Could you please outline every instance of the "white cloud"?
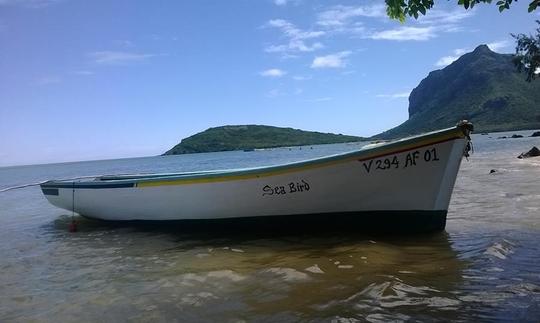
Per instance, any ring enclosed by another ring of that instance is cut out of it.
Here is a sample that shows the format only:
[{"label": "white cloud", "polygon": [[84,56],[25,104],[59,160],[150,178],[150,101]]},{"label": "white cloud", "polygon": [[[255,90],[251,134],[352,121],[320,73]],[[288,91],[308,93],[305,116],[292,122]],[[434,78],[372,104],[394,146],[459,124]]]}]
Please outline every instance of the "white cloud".
[{"label": "white cloud", "polygon": [[317,41],[310,44],[306,41],[312,39],[319,38],[327,33],[323,31],[305,31],[298,28],[293,24],[283,19],[275,19],[270,21],[264,26],[279,29],[285,37],[289,39],[288,43],[284,44],[267,46],[264,51],[271,53],[285,53],[310,52],[324,47],[322,43]]},{"label": "white cloud", "polygon": [[156,54],[147,54],[135,53],[116,51],[100,51],[87,54],[95,63],[105,65],[123,65],[143,61],[149,58],[157,56]]},{"label": "white cloud", "polygon": [[393,29],[381,31],[376,32],[368,36],[368,38],[379,40],[387,40],[406,41],[410,40],[419,41],[425,41],[436,37],[436,31],[434,27],[428,26],[430,27],[401,27]]},{"label": "white cloud", "polygon": [[441,33],[448,33],[461,31],[463,28],[460,24],[462,20],[466,19],[474,15],[474,11],[472,10],[467,11],[459,9],[452,11],[430,10],[426,16],[421,16],[416,20],[410,20],[417,25],[415,26],[404,26],[397,28],[386,30],[373,32],[366,37],[368,38],[382,40],[409,41],[426,41],[436,37]]},{"label": "white cloud", "polygon": [[386,10],[384,4],[373,4],[375,5],[363,6],[347,6],[341,5],[333,6],[319,13],[317,19],[317,24],[322,26],[329,27],[343,26],[352,23],[353,18],[362,17],[386,17]]},{"label": "white cloud", "polygon": [[506,40],[500,40],[502,41],[497,41],[489,43],[487,45],[492,51],[497,52],[509,52],[504,50],[507,49],[511,46],[512,43],[510,41]]},{"label": "white cloud", "polygon": [[287,74],[287,72],[283,71],[284,70],[273,68],[275,69],[270,69],[260,72],[260,75],[266,77],[275,77],[273,78],[281,77]]},{"label": "white cloud", "polygon": [[307,102],[322,102],[331,101],[332,99],[332,97],[319,97],[321,98],[310,99],[312,100],[307,100]]},{"label": "white cloud", "polygon": [[292,39],[305,39],[316,38],[324,35],[326,33],[323,31],[304,31],[300,29],[293,24],[287,21],[282,19],[273,19],[268,22],[267,26],[277,28],[281,30],[286,36]]},{"label": "white cloud", "polygon": [[86,70],[76,70],[78,71],[73,71],[72,74],[84,76],[87,76],[95,74],[94,72]]},{"label": "white cloud", "polygon": [[323,28],[329,34],[344,33],[377,40],[410,41],[426,41],[436,37],[441,33],[447,33],[460,31],[464,28],[460,25],[461,21],[474,15],[474,11],[457,10],[451,11],[445,11],[433,9],[428,12],[426,16],[420,16],[418,20],[414,19],[409,19],[409,25],[385,30],[376,27],[374,28],[367,27],[363,24],[368,20],[364,19],[360,22],[358,18],[378,18],[388,20],[384,3],[379,3],[365,6],[345,6],[341,5],[329,7],[323,10],[318,14],[316,23]]},{"label": "white cloud", "polygon": [[[342,72],[341,71],[341,75],[350,75],[358,73],[354,70],[347,70]],[[366,75],[361,75],[364,76]]]},{"label": "white cloud", "polygon": [[265,48],[265,52],[271,53],[275,53],[291,51],[304,52],[309,52],[314,51],[320,49],[324,47],[322,43],[316,42],[308,46],[304,41],[300,40],[292,40],[286,45],[271,45]]},{"label": "white cloud", "polygon": [[297,81],[303,81],[312,79],[312,77],[310,76],[306,76],[296,75],[298,76],[293,76],[292,78]]},{"label": "white cloud", "polygon": [[281,19],[275,19],[269,21],[267,25],[271,27],[278,28],[282,30],[284,34],[291,38],[296,39],[305,39],[316,38],[321,36],[326,33],[323,31],[303,31],[295,26],[295,25],[285,20]]},{"label": "white cloud", "polygon": [[347,64],[346,60],[343,59],[347,57],[353,52],[349,51],[343,51],[341,52],[324,56],[319,56],[315,57],[310,67],[315,69],[322,68],[344,68]]},{"label": "white cloud", "polygon": [[445,11],[434,9],[429,10],[425,16],[420,16],[417,21],[418,23],[423,24],[435,25],[450,24],[456,24],[463,20],[471,17],[475,14],[475,10],[467,10],[459,9],[451,11]]},{"label": "white cloud", "polygon": [[[464,54],[472,50],[468,48],[462,48],[454,50],[452,55],[445,56],[440,58],[435,64],[435,66],[440,67],[444,67],[454,62]],[[508,48],[511,44],[511,42],[507,40],[501,40],[503,41],[498,41],[486,44],[493,51],[503,51],[503,49]]]},{"label": "white cloud", "polygon": [[404,92],[400,92],[392,94],[380,94],[376,95],[376,97],[381,98],[400,99],[401,98],[408,98],[411,92],[412,91],[408,91]]},{"label": "white cloud", "polygon": [[435,66],[439,67],[443,67],[448,65],[455,61],[456,60],[462,55],[470,51],[470,50],[466,48],[462,48],[460,49],[456,49],[453,51],[453,55],[445,56],[440,58],[435,64]]},{"label": "white cloud", "polygon": [[443,67],[449,65],[453,62],[459,58],[459,56],[443,56],[445,57],[441,57],[435,64],[435,66],[439,67]]},{"label": "white cloud", "polygon": [[275,5],[280,6],[286,6],[287,4],[299,2],[296,0],[275,0],[273,1]]}]

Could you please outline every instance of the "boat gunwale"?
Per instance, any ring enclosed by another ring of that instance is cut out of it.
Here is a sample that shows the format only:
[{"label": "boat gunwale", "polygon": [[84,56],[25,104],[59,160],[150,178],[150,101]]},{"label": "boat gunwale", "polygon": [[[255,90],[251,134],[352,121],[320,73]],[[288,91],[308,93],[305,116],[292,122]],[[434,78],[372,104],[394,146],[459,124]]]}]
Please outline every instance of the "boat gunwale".
[{"label": "boat gunwale", "polygon": [[384,156],[456,139],[465,138],[466,134],[461,126],[453,127],[404,138],[363,149],[361,148],[353,151],[284,164],[240,169],[193,172],[188,173],[144,175],[127,179],[100,180],[99,176],[93,181],[78,182],[67,180],[52,180],[41,184],[41,188],[71,188],[76,189],[150,187],[166,185],[178,185],[194,183],[204,183],[265,177],[312,168],[317,168],[357,159],[361,161],[377,158]]}]

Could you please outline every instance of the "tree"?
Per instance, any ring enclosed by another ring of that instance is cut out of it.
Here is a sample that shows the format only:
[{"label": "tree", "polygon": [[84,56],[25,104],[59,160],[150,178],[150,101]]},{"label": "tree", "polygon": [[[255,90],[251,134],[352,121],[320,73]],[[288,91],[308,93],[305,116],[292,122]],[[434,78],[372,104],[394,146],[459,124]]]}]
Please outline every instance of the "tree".
[{"label": "tree", "polygon": [[[405,21],[407,16],[417,18],[420,14],[425,15],[428,10],[432,8],[434,4],[434,0],[385,0],[387,14],[390,18],[400,20],[401,22]],[[473,8],[476,4],[483,3],[492,3],[492,0],[458,0],[458,5],[462,6],[466,9]],[[496,3],[500,12],[510,8],[511,3],[518,0],[498,0]],[[537,9],[540,4],[540,0],[534,0],[529,3],[528,11],[531,12]]]},{"label": "tree", "polygon": [[[530,35],[528,36],[524,34],[512,35],[516,40],[516,54],[514,58],[514,62],[519,72],[525,72],[529,82],[540,76],[540,27],[536,29],[536,36]],[[434,0],[385,0],[387,15],[391,18],[404,22],[407,16],[417,19],[420,15],[426,15],[426,12],[432,8],[434,4]],[[475,4],[484,3],[492,3],[492,0],[458,0],[458,5],[468,9],[473,8]],[[518,0],[498,0],[496,3],[500,12],[510,8],[511,3]],[[540,0],[534,0],[529,3],[528,12],[532,12],[540,6]],[[540,24],[539,20],[536,22]]]},{"label": "tree", "polygon": [[[516,53],[514,58],[514,62],[519,72],[525,71],[527,77],[527,81],[531,81],[538,77],[540,72],[540,27],[536,29],[537,34],[528,36],[524,34],[512,35],[516,40],[517,43],[516,48]],[[540,19],[535,21],[540,25]]]}]

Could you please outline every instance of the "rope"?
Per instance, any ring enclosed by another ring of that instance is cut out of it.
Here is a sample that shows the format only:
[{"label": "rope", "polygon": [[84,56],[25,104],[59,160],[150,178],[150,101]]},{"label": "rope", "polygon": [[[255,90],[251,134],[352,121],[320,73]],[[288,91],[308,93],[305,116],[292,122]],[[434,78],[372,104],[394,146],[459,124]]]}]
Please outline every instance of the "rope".
[{"label": "rope", "polygon": [[74,221],[74,208],[75,204],[74,200],[75,190],[75,181],[73,181],[72,184],[72,221]]},{"label": "rope", "polygon": [[43,181],[41,182],[25,184],[17,186],[9,187],[8,188],[0,189],[0,193],[7,192],[7,191],[19,189],[28,187],[40,185],[46,182],[47,181]]},{"label": "rope", "polygon": [[470,154],[473,154],[474,152],[474,147],[473,145],[472,140],[469,134],[466,134],[467,142],[467,144],[464,151],[464,157],[465,157],[468,162],[469,160]]},{"label": "rope", "polygon": [[[25,188],[33,186],[37,186],[45,183],[49,181],[40,181],[42,182],[31,183],[19,185],[2,189],[0,189],[0,193],[1,193],[13,190]],[[95,175],[91,176],[84,176],[72,178],[60,179],[57,181],[66,181],[83,179],[92,178],[96,178],[105,175],[100,175],[96,176]]]},{"label": "rope", "polygon": [[71,233],[77,232],[77,222],[75,219],[75,213],[74,209],[75,205],[75,198],[74,200],[75,192],[75,181],[73,181],[72,184],[72,213],[71,222],[69,226],[69,232],[73,232]]},{"label": "rope", "polygon": [[471,154],[474,153],[474,149],[470,135],[470,133],[474,131],[474,128],[472,124],[466,120],[461,120],[463,121],[458,122],[456,126],[460,128],[467,139],[467,144],[464,150],[463,155],[466,159],[468,161],[470,156],[469,151]]}]

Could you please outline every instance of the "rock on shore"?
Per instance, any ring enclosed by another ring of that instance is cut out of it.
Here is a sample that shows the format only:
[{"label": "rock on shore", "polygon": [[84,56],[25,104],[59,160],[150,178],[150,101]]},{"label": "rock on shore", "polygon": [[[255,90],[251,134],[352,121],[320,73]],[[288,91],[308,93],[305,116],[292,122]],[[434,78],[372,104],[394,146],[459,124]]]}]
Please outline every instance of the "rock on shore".
[{"label": "rock on shore", "polygon": [[536,157],[540,156],[540,149],[539,149],[535,146],[527,152],[525,153],[520,154],[517,158],[521,159],[525,158]]}]

